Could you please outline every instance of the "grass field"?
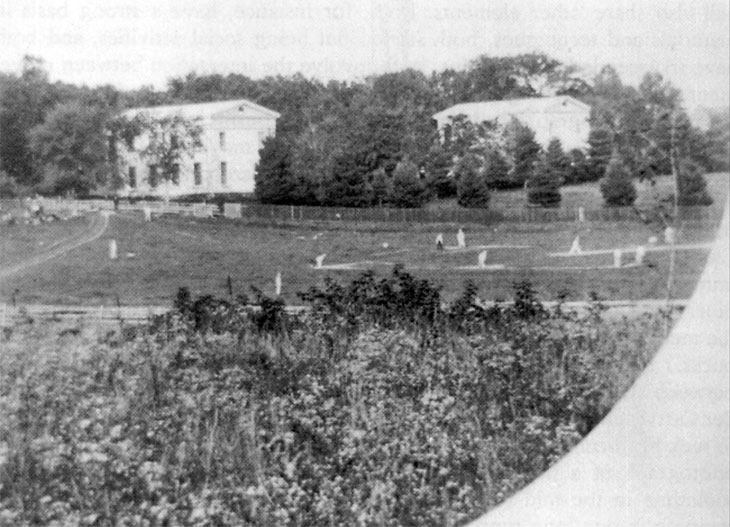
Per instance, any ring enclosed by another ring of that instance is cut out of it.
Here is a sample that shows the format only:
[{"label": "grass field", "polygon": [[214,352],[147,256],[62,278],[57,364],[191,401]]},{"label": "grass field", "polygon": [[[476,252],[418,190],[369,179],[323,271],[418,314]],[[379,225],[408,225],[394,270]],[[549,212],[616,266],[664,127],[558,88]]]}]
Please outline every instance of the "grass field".
[{"label": "grass field", "polygon": [[[482,299],[509,299],[514,281],[530,280],[546,300],[566,291],[573,300],[587,299],[591,291],[606,299],[664,298],[665,294],[670,252],[648,252],[645,266],[613,269],[611,253],[565,258],[550,256],[551,252],[566,252],[575,236],[580,234],[583,251],[624,248],[632,250],[652,236],[661,236],[660,229],[637,222],[606,222],[523,224],[513,223],[467,228],[467,250],[435,251],[434,240],[440,228],[447,246],[455,245],[456,226],[418,225],[401,226],[348,224],[300,227],[273,227],[221,219],[196,219],[176,216],[160,217],[150,224],[142,221],[141,214],[130,213],[112,216],[109,228],[101,238],[59,257],[0,281],[0,299],[7,301],[14,295],[22,303],[106,304],[169,304],[180,286],[188,286],[193,294],[226,295],[229,275],[235,293],[250,293],[251,285],[273,295],[275,273],[282,272],[282,295],[288,303],[299,303],[296,293],[323,283],[325,275],[348,282],[358,271],[371,268],[380,274],[389,273],[394,264],[403,264],[409,272],[443,286],[443,297],[450,299],[460,292],[464,282],[471,279],[478,287]],[[80,218],[60,223],[37,226],[20,225],[2,228],[0,266],[17,262],[37,250],[84,228],[87,220]],[[708,249],[678,251],[674,297],[689,298],[707,258]],[[711,243],[717,226],[706,222],[688,222],[679,226],[679,244]],[[481,246],[508,246],[488,247],[487,266],[505,266],[498,270],[474,269]],[[117,240],[120,258],[110,261],[107,252],[109,239]],[[314,257],[326,253],[324,267],[343,264],[342,268],[314,269]],[[716,189],[714,207],[723,207],[722,193]],[[726,184],[728,178],[710,180],[716,188]],[[626,262],[633,261],[633,252],[624,256]]]},{"label": "grass field", "polygon": [[33,226],[26,225],[6,226],[0,226],[0,268],[13,265],[23,261],[43,251],[51,248],[55,245],[80,234],[87,228],[90,222],[88,217],[79,216],[62,222],[45,223]]}]

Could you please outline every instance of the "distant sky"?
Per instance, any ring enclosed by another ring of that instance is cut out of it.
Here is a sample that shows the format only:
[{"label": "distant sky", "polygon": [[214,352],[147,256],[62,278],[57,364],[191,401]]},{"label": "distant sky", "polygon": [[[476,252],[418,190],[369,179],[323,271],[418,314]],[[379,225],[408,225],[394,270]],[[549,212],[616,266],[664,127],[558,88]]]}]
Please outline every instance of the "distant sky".
[{"label": "distant sky", "polygon": [[730,0],[371,0],[0,0],[0,71],[18,72],[24,54],[42,56],[52,79],[86,85],[111,84],[127,90],[149,84],[161,89],[170,77],[183,75],[193,70],[201,74],[238,72],[256,78],[266,75],[300,73],[321,79],[361,79],[369,74],[414,67],[428,73],[448,67],[462,68],[480,54],[507,55],[540,50],[566,63],[577,64],[591,76],[604,64],[614,64],[625,82],[636,85],[645,71],[659,71],[682,90],[687,108],[727,106],[730,98]]}]

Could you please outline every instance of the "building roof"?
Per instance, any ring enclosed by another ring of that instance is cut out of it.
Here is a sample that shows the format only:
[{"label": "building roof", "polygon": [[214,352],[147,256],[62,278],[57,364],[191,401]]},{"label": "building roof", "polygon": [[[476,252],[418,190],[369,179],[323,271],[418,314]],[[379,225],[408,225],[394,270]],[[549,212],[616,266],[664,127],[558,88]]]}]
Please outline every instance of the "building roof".
[{"label": "building roof", "polygon": [[438,120],[463,114],[469,116],[472,120],[485,121],[508,115],[520,116],[518,115],[561,112],[571,107],[579,111],[590,111],[590,106],[570,96],[555,96],[551,97],[540,97],[465,103],[458,104],[434,114],[433,118]]},{"label": "building roof", "polygon": [[125,110],[122,115],[129,117],[142,113],[147,114],[154,118],[160,118],[175,115],[179,115],[187,119],[194,119],[199,118],[205,120],[211,119],[246,118],[270,118],[277,119],[281,114],[245,99],[230,100],[203,103],[183,104],[132,108]]}]

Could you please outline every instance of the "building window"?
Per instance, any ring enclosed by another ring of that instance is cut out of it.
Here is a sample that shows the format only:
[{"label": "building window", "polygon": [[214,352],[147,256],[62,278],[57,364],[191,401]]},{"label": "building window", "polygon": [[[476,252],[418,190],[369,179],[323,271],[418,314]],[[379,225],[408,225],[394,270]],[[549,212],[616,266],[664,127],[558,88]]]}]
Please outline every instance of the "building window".
[{"label": "building window", "polygon": [[227,163],[225,162],[221,162],[220,165],[220,169],[221,185],[226,186],[227,184]]},{"label": "building window", "polygon": [[157,165],[153,164],[150,164],[148,168],[149,168],[149,172],[148,179],[150,187],[154,188],[157,187],[158,183],[158,176]]},{"label": "building window", "polygon": [[225,132],[219,132],[219,145],[221,149],[225,149],[226,143],[226,141]]},{"label": "building window", "polygon": [[180,167],[177,163],[173,165],[172,179],[172,183],[176,186],[180,186]]},{"label": "building window", "polygon": [[201,164],[199,163],[194,163],[193,167],[194,181],[194,185],[199,186],[202,184],[202,177]]},{"label": "building window", "polygon": [[128,172],[129,184],[130,188],[136,188],[137,184],[136,166],[130,166],[128,170]]}]

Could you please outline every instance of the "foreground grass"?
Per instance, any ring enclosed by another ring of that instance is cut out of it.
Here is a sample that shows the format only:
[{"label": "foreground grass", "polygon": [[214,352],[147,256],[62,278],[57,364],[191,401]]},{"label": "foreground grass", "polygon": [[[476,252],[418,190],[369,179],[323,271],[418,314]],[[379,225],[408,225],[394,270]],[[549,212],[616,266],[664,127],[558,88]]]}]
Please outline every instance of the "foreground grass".
[{"label": "foreground grass", "polygon": [[518,290],[515,308],[479,309],[468,292],[447,311],[434,312],[430,287],[399,274],[378,285],[365,275],[345,292],[333,286],[312,294],[313,313],[302,319],[287,319],[273,301],[258,315],[239,309],[243,306],[203,298],[194,303],[183,295],[178,300],[181,311],[149,330],[99,333],[91,328],[27,324],[5,334],[0,365],[0,525],[182,525],[186,526],[459,525],[482,514],[543,472],[594,427],[647,364],[665,334],[669,319],[665,314],[611,322],[601,320],[599,305],[588,319],[542,309],[528,286]]}]

